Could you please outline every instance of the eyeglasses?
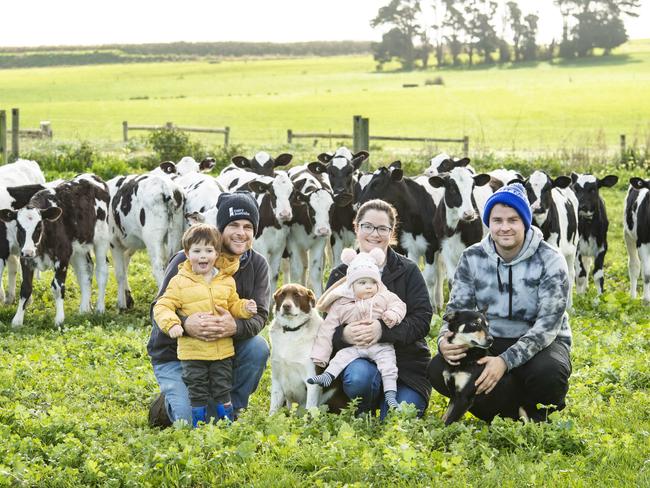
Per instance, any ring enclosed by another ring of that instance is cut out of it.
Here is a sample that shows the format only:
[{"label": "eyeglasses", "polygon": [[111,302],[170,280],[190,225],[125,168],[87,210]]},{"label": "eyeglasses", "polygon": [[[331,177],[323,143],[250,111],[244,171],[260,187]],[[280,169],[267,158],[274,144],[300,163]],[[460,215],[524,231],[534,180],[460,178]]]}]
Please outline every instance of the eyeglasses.
[{"label": "eyeglasses", "polygon": [[382,225],[378,226],[374,226],[374,225],[366,222],[359,224],[359,228],[362,233],[368,235],[372,234],[376,229],[378,236],[385,237],[389,236],[392,230],[392,227]]}]

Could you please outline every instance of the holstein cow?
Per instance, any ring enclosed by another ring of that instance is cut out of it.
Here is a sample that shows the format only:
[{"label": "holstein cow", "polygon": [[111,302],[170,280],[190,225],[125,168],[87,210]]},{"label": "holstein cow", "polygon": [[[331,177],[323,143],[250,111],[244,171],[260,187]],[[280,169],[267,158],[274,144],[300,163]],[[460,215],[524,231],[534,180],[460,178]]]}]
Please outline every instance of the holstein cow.
[{"label": "holstein cow", "polygon": [[572,173],[571,177],[573,190],[578,200],[578,231],[579,237],[576,257],[577,291],[580,295],[585,292],[588,285],[588,279],[592,261],[594,261],[593,280],[596,286],[598,294],[602,294],[603,290],[604,277],[603,270],[604,260],[607,250],[607,235],[609,223],[604,202],[599,193],[600,187],[613,187],[618,181],[618,176],[609,175],[601,179],[589,174],[580,174]]},{"label": "holstein cow", "polygon": [[184,156],[177,164],[170,161],[167,161],[160,164],[159,167],[163,172],[170,175],[174,175],[178,177],[182,177],[186,175],[204,172],[208,172],[215,166],[216,162],[214,158],[210,157],[205,158],[199,163],[193,158],[189,156]]},{"label": "holstein cow", "polygon": [[[42,188],[45,183],[45,178],[37,162],[29,160],[19,159],[16,162],[0,166],[0,209],[6,209],[17,210],[26,204],[33,194]],[[19,251],[17,247],[15,222],[5,223],[0,220],[0,302],[11,303],[15,300],[16,279],[19,262]],[[6,297],[4,290],[2,278],[5,265],[8,270],[8,287]],[[30,188],[16,189],[10,190],[10,188],[24,185],[37,185]]]},{"label": "holstein cow", "polygon": [[525,182],[528,197],[533,215],[533,224],[540,228],[544,236],[545,241],[557,247],[566,260],[568,269],[569,287],[568,308],[572,306],[572,291],[575,278],[575,258],[577,250],[578,235],[577,220],[578,202],[574,192],[569,187],[572,180],[566,176],[560,176],[554,179],[544,172],[535,170]]},{"label": "holstein cow", "polygon": [[295,171],[291,177],[296,193],[296,198],[305,204],[295,206],[293,218],[289,224],[290,228],[287,243],[287,250],[290,256],[290,282],[299,282],[307,286],[307,270],[309,270],[309,279],[312,289],[318,298],[322,293],[322,284],[325,250],[331,235],[330,213],[334,203],[332,192],[328,185],[318,174],[314,174],[307,168],[303,166],[302,171]]},{"label": "holstein cow", "polygon": [[118,283],[118,295],[117,300],[118,308],[123,309],[131,307],[133,302],[128,281],[128,268],[131,256],[139,249],[146,248],[149,255],[153,274],[159,287],[162,282],[165,268],[170,257],[180,249],[184,223],[184,206],[185,198],[183,189],[168,177],[160,174],[151,173],[137,176],[124,176],[113,178],[109,183],[111,194],[110,216],[111,246],[115,276]]},{"label": "holstein cow", "polygon": [[214,177],[201,173],[187,173],[174,181],[182,187],[185,193],[185,199],[184,214],[188,224],[199,222],[208,222],[213,224],[216,222],[217,202],[220,194],[224,192],[223,188]]},{"label": "holstein cow", "polygon": [[64,320],[63,302],[68,265],[72,263],[81,291],[79,311],[83,313],[91,310],[91,299],[93,264],[91,250],[96,256],[96,276],[98,287],[96,311],[103,312],[105,308],[105,292],[108,275],[107,257],[109,240],[108,215],[109,195],[107,185],[95,175],[83,174],[52,189],[44,189],[33,195],[26,206],[17,211],[4,209],[0,211],[0,219],[6,222],[16,221],[18,244],[21,250],[21,266],[23,277],[18,308],[12,322],[14,328],[22,325],[27,302],[31,296],[34,270],[53,267],[55,274],[51,284],[56,306],[55,325],[60,326]]},{"label": "holstein cow", "polygon": [[634,177],[629,180],[630,185],[626,200],[624,226],[624,237],[628,254],[628,259],[630,286],[630,293],[633,300],[637,295],[637,281],[641,270],[643,281],[643,299],[646,304],[650,304],[650,180],[644,180],[638,177]]},{"label": "holstein cow", "polygon": [[245,170],[261,175],[268,176],[273,176],[276,168],[281,166],[285,166],[290,163],[293,157],[291,154],[284,153],[279,155],[274,159],[266,152],[260,150],[251,160],[245,157],[240,155],[235,156],[231,159],[232,163],[223,169],[220,176],[223,176],[230,171]]},{"label": "holstein cow", "polygon": [[220,175],[217,180],[226,191],[248,190],[255,194],[260,210],[260,220],[254,246],[255,250],[265,256],[269,264],[271,294],[275,291],[280,270],[281,259],[286,248],[289,229],[288,223],[293,219],[293,210],[292,205],[302,204],[296,196],[293,183],[285,171],[276,171],[273,177],[259,175],[247,170],[231,170]]},{"label": "holstein cow", "polygon": [[399,225],[397,231],[397,251],[404,254],[414,262],[419,263],[420,257],[424,258],[424,270],[423,275],[431,294],[432,304],[436,310],[442,306],[442,294],[439,290],[439,277],[434,262],[435,255],[439,248],[439,242],[435,234],[433,223],[433,219],[436,209],[433,199],[424,187],[410,178],[405,178],[399,162],[395,162],[387,167],[380,168],[375,171],[373,177],[360,194],[358,201],[359,205],[373,199],[381,199],[391,204],[396,208],[399,219]]},{"label": "holstein cow", "polygon": [[[444,189],[444,196],[437,205],[436,211],[433,217],[434,230],[440,246],[440,254],[445,267],[448,281],[451,286],[459,259],[463,251],[469,246],[480,241],[483,236],[483,226],[473,192],[475,186],[479,187],[488,184],[491,176],[487,174],[480,174],[476,175],[467,168],[462,166],[452,169],[449,173],[431,177],[428,182],[435,188]],[[438,283],[439,289],[438,293],[442,294],[442,284]]]},{"label": "holstein cow", "polygon": [[354,193],[360,189],[356,187],[358,172],[361,165],[368,157],[369,153],[365,151],[360,151],[354,154],[345,147],[339,147],[334,154],[323,153],[318,156],[319,161],[307,165],[312,172],[327,175],[327,180],[332,190],[335,203],[331,210],[330,219],[332,230],[331,242],[332,248],[332,268],[339,266],[341,253],[344,247],[353,247],[356,239],[353,228],[353,220],[355,215],[354,202],[358,201],[359,193]]}]

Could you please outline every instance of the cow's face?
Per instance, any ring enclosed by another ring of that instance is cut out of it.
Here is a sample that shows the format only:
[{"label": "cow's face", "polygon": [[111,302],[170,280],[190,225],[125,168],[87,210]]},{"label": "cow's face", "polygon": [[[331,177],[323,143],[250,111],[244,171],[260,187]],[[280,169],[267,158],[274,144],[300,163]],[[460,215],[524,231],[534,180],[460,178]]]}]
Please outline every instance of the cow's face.
[{"label": "cow's face", "polygon": [[273,179],[269,183],[265,183],[258,181],[251,181],[248,185],[251,190],[257,193],[267,193],[271,201],[271,205],[274,210],[274,215],[278,222],[283,223],[290,221],[293,217],[292,202],[299,205],[300,201],[295,192],[293,183],[286,172],[277,172]]},{"label": "cow's face", "polygon": [[444,201],[449,215],[463,221],[472,221],[478,219],[478,211],[476,203],[472,193],[475,186],[483,186],[489,182],[490,176],[486,174],[473,175],[471,171],[464,167],[456,167],[447,174],[443,176],[434,176],[429,179],[429,183],[434,187],[439,188],[444,188],[445,192]]},{"label": "cow's face", "polygon": [[443,316],[443,320],[448,323],[448,327],[452,335],[448,340],[453,344],[462,344],[467,345],[471,348],[478,348],[487,349],[493,344],[493,339],[489,332],[487,320],[483,313],[469,310],[461,310],[447,313]]},{"label": "cow's face", "polygon": [[610,187],[617,183],[618,177],[614,175],[609,175],[604,178],[599,179],[592,175],[588,174],[581,174],[571,173],[572,188],[575,193],[579,203],[578,209],[579,217],[586,219],[592,219],[599,206],[600,202],[599,187]]},{"label": "cow's face", "polygon": [[368,157],[367,151],[361,151],[355,154],[351,153],[347,148],[341,146],[333,155],[325,153],[318,155],[319,162],[324,166],[327,173],[334,196],[343,195],[348,195],[353,196],[354,190],[354,175],[361,165]]},{"label": "cow's face", "polygon": [[7,222],[16,221],[16,234],[18,245],[21,250],[21,256],[25,258],[32,258],[36,256],[37,250],[43,235],[43,231],[44,221],[55,221],[62,215],[62,209],[55,207],[51,207],[44,209],[28,207],[16,211],[8,210],[0,210],[0,220]]},{"label": "cow's face", "polygon": [[334,201],[331,193],[324,189],[318,189],[308,194],[309,215],[313,225],[313,234],[318,237],[324,237],[331,234],[330,219],[330,210],[334,203]]},{"label": "cow's face", "polygon": [[552,188],[567,188],[571,183],[571,178],[564,176],[560,176],[554,179],[544,172],[540,171],[534,171],[525,183],[528,199],[530,203],[532,211],[536,221],[541,222],[545,221],[552,204]]}]

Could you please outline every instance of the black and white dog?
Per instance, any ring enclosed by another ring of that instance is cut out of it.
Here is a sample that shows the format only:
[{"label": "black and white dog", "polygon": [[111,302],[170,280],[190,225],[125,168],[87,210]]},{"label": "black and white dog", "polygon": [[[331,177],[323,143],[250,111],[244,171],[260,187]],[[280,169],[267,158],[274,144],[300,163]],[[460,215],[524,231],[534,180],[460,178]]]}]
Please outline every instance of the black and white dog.
[{"label": "black and white dog", "polygon": [[442,319],[448,323],[449,330],[453,334],[448,339],[451,344],[464,344],[469,346],[465,357],[459,360],[459,364],[455,366],[445,362],[443,377],[450,394],[450,402],[447,410],[443,417],[443,422],[447,425],[459,420],[471,407],[474,401],[476,390],[475,382],[483,371],[485,365],[477,364],[478,360],[486,356],[489,348],[492,344],[493,340],[489,333],[487,319],[482,312],[466,310],[448,312]]}]

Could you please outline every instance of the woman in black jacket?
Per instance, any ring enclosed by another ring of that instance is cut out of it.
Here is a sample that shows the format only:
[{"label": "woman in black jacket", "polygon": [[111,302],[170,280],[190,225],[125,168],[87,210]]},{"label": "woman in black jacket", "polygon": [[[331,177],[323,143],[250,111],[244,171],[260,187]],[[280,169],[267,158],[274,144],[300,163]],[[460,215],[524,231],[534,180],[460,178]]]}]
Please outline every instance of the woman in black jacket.
[{"label": "woman in black jacket", "polygon": [[[387,327],[381,320],[352,322],[336,329],[333,339],[333,356],[340,349],[353,345],[363,346],[382,342],[393,343],[395,350],[398,368],[397,403],[406,402],[416,406],[420,417],[426,409],[432,388],[426,374],[426,369],[431,357],[425,338],[429,331],[433,311],[424,279],[417,265],[391,248],[390,244],[394,239],[397,220],[396,212],[393,206],[377,198],[364,203],[358,210],[354,223],[358,246],[361,251],[367,252],[378,246],[386,256],[386,261],[380,268],[383,284],[407,304],[407,314],[401,323],[391,328]],[[359,412],[372,411],[380,407],[382,418],[387,410],[384,398],[380,374],[375,364],[365,359],[356,359],[341,374],[344,391],[348,398],[360,398]],[[341,264],[330,273],[327,289],[346,275],[347,265]]]}]

